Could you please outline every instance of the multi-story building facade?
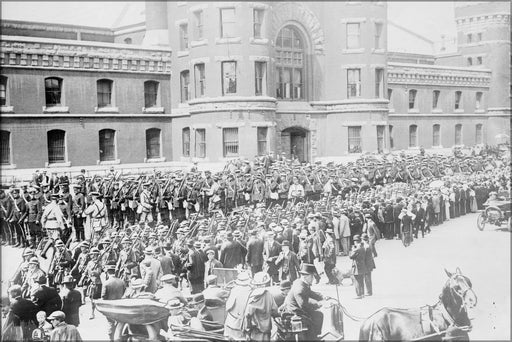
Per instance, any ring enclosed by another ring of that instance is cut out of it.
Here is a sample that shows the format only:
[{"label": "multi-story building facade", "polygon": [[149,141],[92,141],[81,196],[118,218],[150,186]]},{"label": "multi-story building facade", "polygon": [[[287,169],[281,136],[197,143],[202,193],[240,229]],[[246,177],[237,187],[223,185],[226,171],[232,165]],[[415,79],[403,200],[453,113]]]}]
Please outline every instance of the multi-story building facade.
[{"label": "multi-story building facade", "polygon": [[[13,25],[2,35],[2,162],[9,167],[30,168],[59,165],[127,164],[157,161],[191,162],[217,162],[239,157],[249,158],[272,151],[305,161],[334,158],[368,152],[450,148],[456,145],[495,144],[497,136],[509,136],[510,123],[510,4],[505,2],[468,3],[457,5],[455,13],[458,35],[456,52],[426,54],[430,40],[422,39],[422,53],[388,52],[387,7],[385,2],[146,2],[145,22],[112,30],[48,24],[37,32],[29,23]],[[50,147],[64,145],[65,155],[54,159]],[[64,140],[53,141],[53,130],[65,131]],[[418,35],[409,32],[409,42]]]}]

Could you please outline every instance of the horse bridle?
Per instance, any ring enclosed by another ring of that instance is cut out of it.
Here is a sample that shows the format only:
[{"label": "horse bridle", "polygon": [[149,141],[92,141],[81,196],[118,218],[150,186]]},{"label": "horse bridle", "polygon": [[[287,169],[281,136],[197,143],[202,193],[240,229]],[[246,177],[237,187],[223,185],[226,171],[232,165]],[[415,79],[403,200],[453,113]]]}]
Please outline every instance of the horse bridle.
[{"label": "horse bridle", "polygon": [[463,279],[462,280],[466,286],[466,288],[462,291],[456,289],[450,286],[450,288],[451,292],[456,294],[460,299],[461,300],[461,304],[459,310],[460,313],[463,309],[467,311],[467,306],[465,298],[466,298],[466,294],[471,290],[472,292],[472,288],[467,282],[467,281],[464,276],[463,276],[459,274],[454,274],[450,279],[450,281],[457,281],[458,284],[459,279]]}]

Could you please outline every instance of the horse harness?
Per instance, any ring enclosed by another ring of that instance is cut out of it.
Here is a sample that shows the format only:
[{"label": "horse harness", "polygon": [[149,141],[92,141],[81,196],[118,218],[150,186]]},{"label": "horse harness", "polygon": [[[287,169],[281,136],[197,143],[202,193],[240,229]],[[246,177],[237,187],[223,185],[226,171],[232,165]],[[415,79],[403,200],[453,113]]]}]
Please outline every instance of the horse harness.
[{"label": "horse harness", "polygon": [[[440,314],[444,321],[448,324],[448,328],[455,328],[465,330],[470,327],[465,327],[457,326],[455,322],[451,316],[446,309],[442,302],[439,301],[436,305],[432,306],[430,305],[426,305],[420,308],[420,321],[424,335],[413,340],[414,341],[418,341],[428,339],[432,337],[438,336],[442,336],[446,335],[447,329],[441,331],[439,325],[434,322],[434,310],[440,310]],[[432,329],[435,333],[431,333]]]}]

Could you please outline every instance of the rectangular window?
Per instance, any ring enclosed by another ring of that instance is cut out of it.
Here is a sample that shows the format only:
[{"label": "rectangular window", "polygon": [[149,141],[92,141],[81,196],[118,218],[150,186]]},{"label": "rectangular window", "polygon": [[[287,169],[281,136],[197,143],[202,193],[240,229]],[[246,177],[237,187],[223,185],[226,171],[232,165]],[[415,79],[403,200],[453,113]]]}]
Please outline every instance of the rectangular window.
[{"label": "rectangular window", "polygon": [[239,151],[238,128],[224,128],[223,131],[223,156],[226,157],[231,157],[238,156],[239,152]]},{"label": "rectangular window", "polygon": [[416,125],[413,125],[409,126],[409,147],[414,148],[412,147],[417,147],[417,127]]},{"label": "rectangular window", "polygon": [[98,81],[97,82],[97,90],[98,106],[99,108],[112,106],[112,86],[113,82],[110,80],[100,80]]},{"label": "rectangular window", "polygon": [[389,97],[387,97],[389,101],[389,106],[392,107],[393,107],[391,100],[392,99],[393,89],[388,88],[387,95]]},{"label": "rectangular window", "polygon": [[477,92],[476,95],[475,108],[476,110],[480,109],[482,105],[482,101],[483,93],[481,92]]},{"label": "rectangular window", "polygon": [[440,91],[438,90],[434,90],[433,93],[433,99],[432,108],[434,109],[438,109],[438,102],[440,94]]},{"label": "rectangular window", "polygon": [[236,67],[236,61],[228,61],[226,62],[222,62],[222,85],[223,95],[228,94],[233,94],[237,92],[237,88]]},{"label": "rectangular window", "polygon": [[360,153],[362,152],[361,141],[361,126],[351,126],[349,127],[348,128],[348,153]]},{"label": "rectangular window", "polygon": [[456,110],[461,109],[462,105],[461,107],[462,92],[460,91],[456,91],[455,94],[455,100],[454,107]]},{"label": "rectangular window", "polygon": [[377,145],[378,153],[383,153],[385,145],[384,134],[385,130],[385,126],[383,125],[378,125],[377,128]]},{"label": "rectangular window", "polygon": [[5,106],[7,103],[7,78],[5,77],[0,77],[0,106]]},{"label": "rectangular window", "polygon": [[257,137],[258,155],[263,155],[267,154],[267,139],[268,127],[258,127],[257,130]]},{"label": "rectangular window", "polygon": [[152,159],[159,158],[161,157],[160,146],[160,138],[161,130],[156,128],[152,128],[154,129],[150,129],[146,130],[146,155],[147,159]]},{"label": "rectangular window", "polygon": [[477,57],[477,65],[482,65],[483,63],[483,57]]},{"label": "rectangular window", "polygon": [[61,89],[62,83],[61,79],[55,78],[46,78],[45,81],[45,95],[46,105],[47,107],[58,106],[61,104]]},{"label": "rectangular window", "polygon": [[360,47],[360,23],[347,23],[346,28],[346,39],[347,49],[356,49]]},{"label": "rectangular window", "polygon": [[410,90],[409,91],[409,109],[415,109],[416,103],[415,98],[416,100],[417,90],[413,89],[412,89]]},{"label": "rectangular window", "polygon": [[433,140],[432,145],[433,147],[437,147],[441,146],[440,137],[440,126],[439,124],[435,124],[434,126],[433,124]]},{"label": "rectangular window", "polygon": [[235,37],[235,9],[233,8],[223,8],[221,9],[220,9],[221,31],[221,36],[222,38],[226,38]]},{"label": "rectangular window", "polygon": [[462,145],[462,126],[461,124],[457,124],[455,127],[455,145]]},{"label": "rectangular window", "polygon": [[100,161],[110,161],[115,159],[115,130],[106,129],[99,132]]},{"label": "rectangular window", "polygon": [[180,49],[181,51],[186,50],[189,48],[188,35],[188,24],[181,24],[179,28],[180,40]]},{"label": "rectangular window", "polygon": [[195,23],[194,38],[195,40],[199,40],[203,39],[203,11],[200,10],[195,12],[194,11]]},{"label": "rectangular window", "polygon": [[483,128],[482,124],[477,124],[476,126],[475,139],[475,143],[478,144],[483,144]]},{"label": "rectangular window", "polygon": [[378,98],[382,97],[383,96],[384,88],[384,69],[381,69],[379,68],[375,70],[375,97]]},{"label": "rectangular window", "polygon": [[158,82],[154,81],[148,81],[144,82],[144,90],[145,108],[149,108],[158,106],[157,105],[158,87]]},{"label": "rectangular window", "polygon": [[469,34],[467,34],[466,38],[467,36],[467,43],[472,43],[472,38],[473,38],[471,33]]},{"label": "rectangular window", "polygon": [[196,145],[195,146],[196,153],[196,157],[201,158],[205,158],[206,156],[206,134],[205,129],[196,129],[195,134],[195,141]]},{"label": "rectangular window", "polygon": [[473,64],[472,58],[470,57],[468,57],[467,60],[467,64],[468,66],[472,66]]},{"label": "rectangular window", "polygon": [[356,97],[360,97],[361,95],[361,73],[360,69],[348,69],[347,72],[347,97],[349,98]]},{"label": "rectangular window", "polygon": [[254,9],[253,12],[253,37],[256,38],[260,38],[262,37],[261,30],[263,21],[264,11],[263,9]]},{"label": "rectangular window", "polygon": [[205,94],[205,63],[195,64],[195,71],[194,69],[195,79],[195,91],[196,97],[203,97]]},{"label": "rectangular window", "polygon": [[181,102],[183,103],[187,102],[190,98],[190,82],[189,71],[185,70],[180,73],[181,89]]},{"label": "rectangular window", "polygon": [[389,125],[389,132],[390,144],[390,148],[393,149],[394,147],[393,129],[393,126],[391,125]]},{"label": "rectangular window", "polygon": [[482,39],[482,33],[480,32],[478,33],[477,34],[477,41],[481,41]]},{"label": "rectangular window", "polygon": [[382,23],[375,23],[375,41],[374,43],[375,49],[380,49],[381,47],[381,37],[382,33],[383,25]]},{"label": "rectangular window", "polygon": [[7,165],[11,164],[10,161],[10,132],[2,130],[0,132],[0,164],[3,165]]},{"label": "rectangular window", "polygon": [[263,95],[265,94],[266,76],[266,62],[255,62],[255,95]]},{"label": "rectangular window", "polygon": [[184,157],[189,157],[190,155],[190,128],[186,127],[187,128],[183,128],[182,133],[182,146],[183,150],[182,152]]},{"label": "rectangular window", "polygon": [[54,163],[65,162],[65,131],[59,130],[52,130],[47,133],[48,160],[49,164]]}]

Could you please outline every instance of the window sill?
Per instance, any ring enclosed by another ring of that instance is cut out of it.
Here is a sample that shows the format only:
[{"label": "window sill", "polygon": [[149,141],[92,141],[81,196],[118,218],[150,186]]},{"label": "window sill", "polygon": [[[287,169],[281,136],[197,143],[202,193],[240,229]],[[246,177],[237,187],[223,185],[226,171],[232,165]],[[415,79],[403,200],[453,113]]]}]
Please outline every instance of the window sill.
[{"label": "window sill", "polygon": [[115,159],[113,160],[103,161],[97,160],[96,164],[99,165],[118,165],[122,162],[121,161],[120,159]]},{"label": "window sill", "polygon": [[230,37],[228,38],[217,38],[215,39],[215,43],[219,45],[222,44],[240,44],[241,42],[241,37]]},{"label": "window sill", "polygon": [[194,40],[190,42],[190,46],[192,47],[196,47],[208,45],[208,39],[202,39],[198,40]]},{"label": "window sill", "polygon": [[455,113],[457,114],[464,113],[464,109],[455,109],[454,112]]},{"label": "window sill", "polygon": [[442,109],[432,109],[432,113],[435,114],[439,114],[443,113]]},{"label": "window sill", "polygon": [[189,56],[189,51],[187,50],[183,50],[185,51],[177,51],[177,57],[182,57]]},{"label": "window sill", "polygon": [[0,108],[0,112],[3,113],[7,113],[11,114],[14,113],[14,109],[13,106],[1,106]]},{"label": "window sill", "polygon": [[150,108],[143,107],[142,110],[143,114],[161,114],[165,113],[165,109],[162,107],[148,107]]},{"label": "window sill", "polygon": [[164,157],[161,157],[157,158],[153,158],[147,159],[149,158],[144,158],[144,163],[161,163],[166,162],[166,158]]},{"label": "window sill", "polygon": [[266,38],[257,38],[251,37],[250,39],[250,43],[253,44],[260,45],[264,45],[268,44],[269,40]]},{"label": "window sill", "polygon": [[385,53],[385,49],[381,48],[375,49],[374,47],[372,50],[372,53],[383,54]]},{"label": "window sill", "polygon": [[2,164],[1,166],[0,164],[0,168],[5,170],[9,170],[16,169],[16,164]]},{"label": "window sill", "polygon": [[486,111],[483,109],[477,109],[476,111],[475,109],[475,114],[485,114]]},{"label": "window sill", "polygon": [[119,108],[117,107],[95,107],[95,113],[119,113]]},{"label": "window sill", "polygon": [[57,106],[49,107],[43,106],[42,109],[44,114],[55,113],[69,113],[69,107],[67,106]]},{"label": "window sill", "polygon": [[351,54],[364,53],[365,49],[363,48],[354,48],[352,49],[344,49],[343,48],[342,53],[347,54]]},{"label": "window sill", "polygon": [[54,168],[67,167],[71,167],[71,162],[66,162],[54,163],[50,163],[46,162],[45,164],[45,168]]},{"label": "window sill", "polygon": [[408,109],[408,113],[411,114],[419,114],[419,109]]}]

